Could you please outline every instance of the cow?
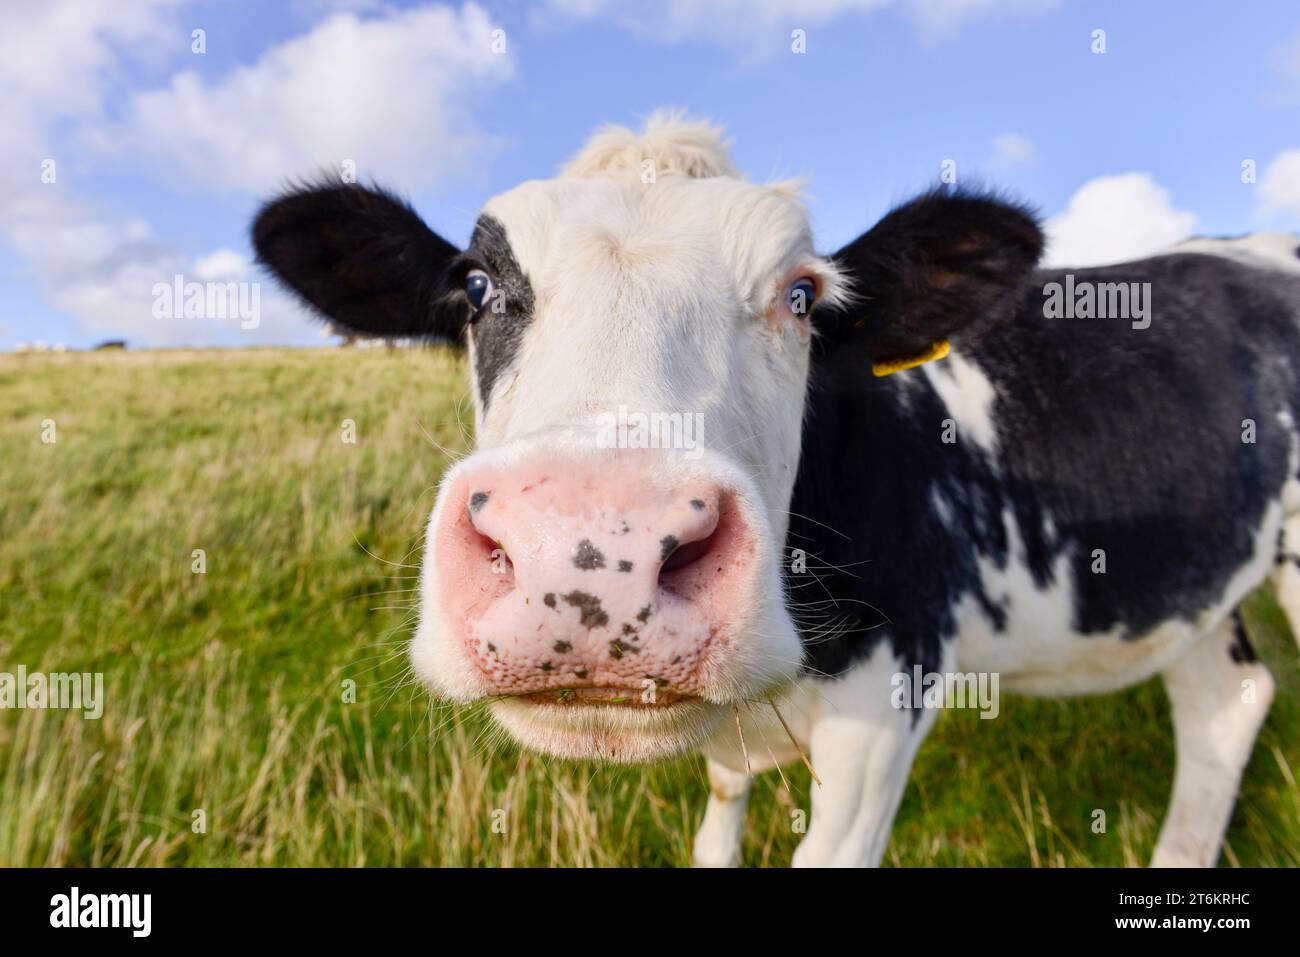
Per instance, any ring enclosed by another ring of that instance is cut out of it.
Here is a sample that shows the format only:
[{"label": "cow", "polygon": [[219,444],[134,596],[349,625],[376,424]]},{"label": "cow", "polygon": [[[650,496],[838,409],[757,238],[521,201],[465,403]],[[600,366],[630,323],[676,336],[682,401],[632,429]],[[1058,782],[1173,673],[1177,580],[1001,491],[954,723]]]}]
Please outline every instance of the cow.
[{"label": "cow", "polygon": [[995,193],[940,185],[899,206],[834,255],[819,254],[795,183],[751,184],[737,172],[717,127],[657,113],[641,131],[604,127],[552,179],[526,182],[489,200],[463,249],[436,235],[404,200],[379,187],[323,181],[293,187],[261,208],[251,231],[259,261],[318,313],[361,335],[428,338],[466,349],[478,447],[446,472],[426,527],[418,623],[408,650],[415,672],[436,695],[457,702],[489,701],[493,718],[524,746],[561,758],[644,763],[699,749],[706,755],[710,797],[692,853],[695,865],[737,865],[752,774],[801,759],[813,769],[812,814],[794,865],[878,865],[916,753],[958,678],[992,678],[1014,694],[1068,696],[1111,692],[1161,674],[1171,702],[1177,759],[1171,798],[1152,864],[1213,866],[1274,684],[1243,631],[1235,608],[1256,585],[1272,581],[1291,626],[1300,632],[1300,269],[1295,236],[1205,240],[1140,261],[1084,269],[1039,268],[1044,236],[1031,210]]}]

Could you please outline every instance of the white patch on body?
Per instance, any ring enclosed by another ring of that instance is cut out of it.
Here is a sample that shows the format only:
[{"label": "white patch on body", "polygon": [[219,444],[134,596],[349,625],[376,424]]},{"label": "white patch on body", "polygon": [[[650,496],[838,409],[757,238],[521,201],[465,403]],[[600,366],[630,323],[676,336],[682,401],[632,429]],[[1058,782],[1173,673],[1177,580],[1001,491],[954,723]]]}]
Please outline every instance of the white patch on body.
[{"label": "white patch on body", "polygon": [[1260,232],[1236,238],[1224,239],[1197,237],[1187,240],[1172,247],[1169,253],[1198,253],[1220,256],[1252,267],[1278,269],[1287,272],[1300,273],[1300,259],[1297,255],[1297,250],[1300,246],[1300,236],[1276,232]]},{"label": "white patch on body", "polygon": [[953,349],[947,358],[920,366],[921,370],[946,406],[958,429],[958,442],[972,441],[986,453],[995,453],[997,445],[997,434],[994,417],[995,390],[991,381],[978,366],[961,354],[957,349]]}]

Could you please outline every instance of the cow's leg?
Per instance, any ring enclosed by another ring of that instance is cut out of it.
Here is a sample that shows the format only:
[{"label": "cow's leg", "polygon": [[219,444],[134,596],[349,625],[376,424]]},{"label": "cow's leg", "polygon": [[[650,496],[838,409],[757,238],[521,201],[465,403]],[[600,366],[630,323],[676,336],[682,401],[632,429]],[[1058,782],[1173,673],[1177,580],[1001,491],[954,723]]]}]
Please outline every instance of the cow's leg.
[{"label": "cow's leg", "polygon": [[749,774],[733,770],[710,758],[707,763],[710,794],[703,819],[695,839],[691,863],[697,867],[734,867],[740,864],[741,846],[746,810],[752,779]]},{"label": "cow's leg", "polygon": [[877,866],[885,852],[891,828],[907,782],[914,756],[937,716],[936,710],[897,709],[891,704],[891,678],[903,670],[882,645],[874,656],[838,684],[826,686],[831,703],[814,725],[811,734],[811,762],[823,784],[812,786],[812,813],[808,833],[794,854],[794,866]]},{"label": "cow's leg", "polygon": [[1230,818],[1242,774],[1273,696],[1273,680],[1263,664],[1255,660],[1243,633],[1238,635],[1232,618],[1196,643],[1185,655],[1162,673],[1171,703],[1176,747],[1176,770],[1172,798],[1153,855],[1152,866],[1212,866],[1217,862],[1220,846]]},{"label": "cow's leg", "polygon": [[1281,560],[1272,577],[1277,600],[1284,613],[1296,641],[1300,645],[1300,516],[1293,516],[1284,522],[1283,528]]}]

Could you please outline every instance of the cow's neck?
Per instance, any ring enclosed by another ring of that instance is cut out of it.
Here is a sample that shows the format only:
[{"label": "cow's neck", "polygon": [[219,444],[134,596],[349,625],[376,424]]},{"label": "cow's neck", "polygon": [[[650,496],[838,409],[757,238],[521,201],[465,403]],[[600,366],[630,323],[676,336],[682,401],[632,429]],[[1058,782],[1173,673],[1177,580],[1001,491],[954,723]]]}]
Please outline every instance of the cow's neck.
[{"label": "cow's neck", "polygon": [[988,466],[962,448],[940,441],[948,410],[922,370],[877,379],[871,375],[865,348],[839,342],[834,349],[814,353],[798,476],[792,500],[786,572],[788,593],[804,632],[810,667],[837,675],[883,640],[890,640],[904,661],[937,671],[941,641],[953,633],[952,606],[976,573],[974,544],[988,538],[970,526],[973,514],[946,515],[935,506],[936,492],[956,485],[990,488],[981,476]]}]

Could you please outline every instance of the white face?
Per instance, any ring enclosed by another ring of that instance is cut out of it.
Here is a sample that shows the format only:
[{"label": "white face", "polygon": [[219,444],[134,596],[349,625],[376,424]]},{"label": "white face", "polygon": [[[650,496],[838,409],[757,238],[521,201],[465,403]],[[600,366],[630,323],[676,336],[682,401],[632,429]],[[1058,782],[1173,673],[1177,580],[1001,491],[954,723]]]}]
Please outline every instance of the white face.
[{"label": "white face", "polygon": [[798,464],[814,300],[842,297],[842,280],[813,250],[806,215],[789,187],[752,185],[728,175],[695,176],[669,170],[643,183],[643,165],[585,156],[595,173],[526,183],[488,202],[457,277],[482,304],[470,327],[469,350],[479,449],[446,474],[428,526],[420,622],[410,650],[417,672],[436,692],[459,701],[492,698],[494,716],[525,745],[565,756],[644,761],[699,744],[733,705],[761,699],[797,673],[802,647],[783,598],[781,569],[789,503]]}]

